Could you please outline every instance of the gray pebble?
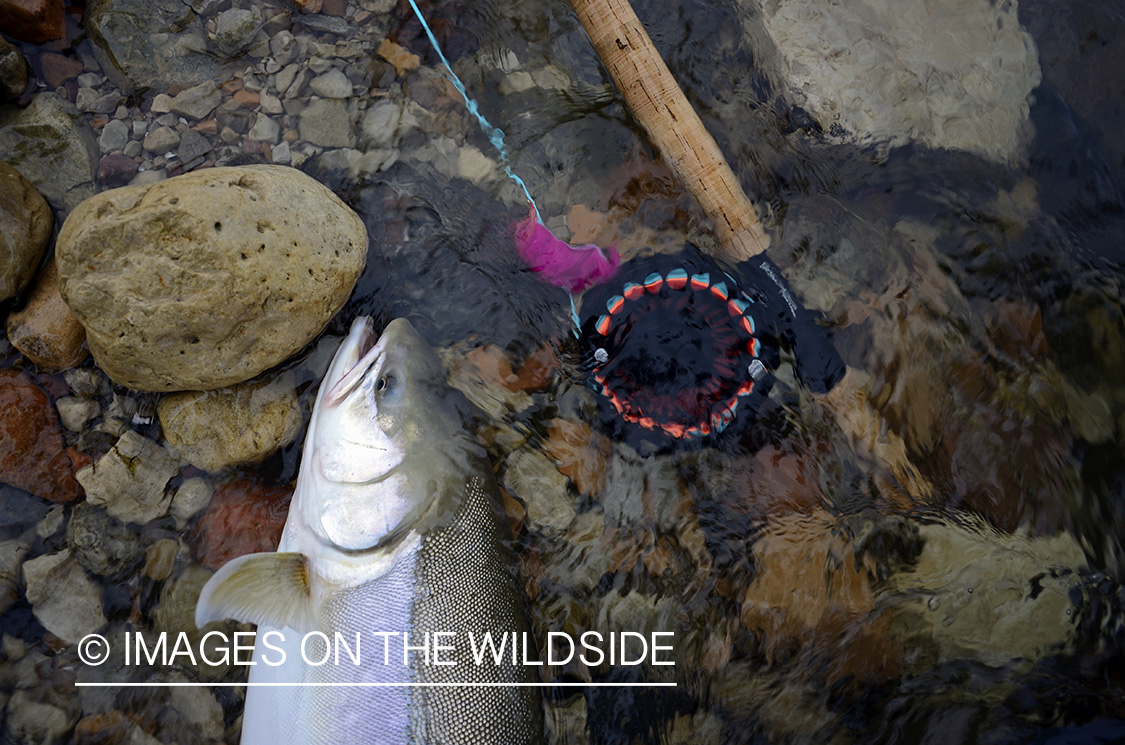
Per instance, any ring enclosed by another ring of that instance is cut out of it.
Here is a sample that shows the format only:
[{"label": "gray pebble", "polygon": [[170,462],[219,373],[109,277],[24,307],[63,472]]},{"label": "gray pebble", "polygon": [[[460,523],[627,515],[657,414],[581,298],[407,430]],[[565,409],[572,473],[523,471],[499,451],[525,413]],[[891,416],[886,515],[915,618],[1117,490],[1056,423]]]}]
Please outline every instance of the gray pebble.
[{"label": "gray pebble", "polygon": [[261,26],[261,20],[254,11],[242,9],[232,9],[222,12],[217,18],[214,41],[219,50],[225,54],[232,56],[245,49],[255,38]]},{"label": "gray pebble", "polygon": [[323,57],[314,57],[308,61],[308,69],[318,75],[326,72],[332,68],[332,64],[331,60]]},{"label": "gray pebble", "polygon": [[292,83],[284,93],[288,99],[294,99],[301,95],[309,76],[309,72],[303,69],[299,69]]},{"label": "gray pebble", "polygon": [[61,422],[69,431],[80,432],[86,423],[100,415],[101,409],[98,403],[88,398],[73,396],[65,396],[59,398],[55,403]]},{"label": "gray pebble", "polygon": [[302,138],[308,142],[321,147],[349,147],[352,143],[352,129],[345,102],[340,99],[321,99],[311,103],[301,112],[298,129]]},{"label": "gray pebble", "polygon": [[200,16],[210,16],[227,0],[187,0],[187,4]]},{"label": "gray pebble", "polygon": [[290,64],[297,56],[299,49],[299,45],[297,40],[292,33],[287,30],[281,30],[270,40],[270,50],[274,60],[278,65],[283,66]]},{"label": "gray pebble", "polygon": [[105,78],[97,74],[88,72],[80,74],[77,78],[77,83],[80,88],[96,88],[104,82]]},{"label": "gray pebble", "polygon": [[254,59],[261,59],[269,56],[269,36],[260,30],[252,45],[246,52],[247,56]]},{"label": "gray pebble", "polygon": [[180,141],[180,136],[176,131],[169,127],[165,126],[160,126],[148,133],[143,142],[143,146],[146,151],[153,153],[163,153],[177,147]]},{"label": "gray pebble", "polygon": [[136,139],[142,139],[147,132],[148,128],[148,122],[144,120],[136,120],[132,122],[132,137]]},{"label": "gray pebble", "polygon": [[232,145],[238,142],[241,138],[240,134],[228,126],[224,126],[220,132],[220,139],[229,145]]},{"label": "gray pebble", "polygon": [[212,147],[210,141],[203,135],[193,130],[189,130],[182,135],[178,150],[178,155],[185,167],[192,167],[197,161],[201,162],[205,155],[211,151]]},{"label": "gray pebble", "polygon": [[260,109],[262,113],[273,115],[280,115],[284,111],[280,100],[275,96],[264,92],[260,94]]},{"label": "gray pebble", "polygon": [[250,139],[262,142],[276,143],[279,135],[279,127],[276,121],[267,115],[259,113],[253,126],[248,133]]},{"label": "gray pebble", "polygon": [[237,109],[228,111],[220,110],[216,115],[216,120],[221,128],[229,128],[239,134],[246,134],[254,123],[255,113],[237,107]]},{"label": "gray pebble", "polygon": [[275,14],[264,22],[263,29],[269,36],[274,37],[283,32],[288,33],[287,29],[291,21],[290,13],[287,11],[282,11]]},{"label": "gray pebble", "polygon": [[401,117],[401,108],[398,103],[387,100],[375,102],[364,115],[363,126],[363,134],[366,141],[377,148],[383,148],[391,146],[395,141],[395,136]]},{"label": "gray pebble", "polygon": [[67,531],[67,542],[72,554],[79,564],[95,574],[102,575],[114,574],[130,567],[139,557],[141,547],[140,538],[136,531],[110,516],[105,509],[86,502],[75,505]]},{"label": "gray pebble", "polygon": [[281,65],[275,59],[270,59],[266,61],[264,68],[267,73],[271,75],[275,74],[281,69]]},{"label": "gray pebble", "polygon": [[287,164],[291,162],[291,152],[289,143],[283,140],[272,149],[272,161],[279,164]]},{"label": "gray pebble", "polygon": [[159,126],[174,127],[180,123],[180,118],[174,114],[169,113],[162,115],[155,120],[156,124],[161,125]]},{"label": "gray pebble", "polygon": [[82,396],[93,396],[109,390],[108,381],[100,371],[94,368],[74,368],[63,373],[64,380],[70,389],[76,394]]},{"label": "gray pebble", "polygon": [[122,120],[128,118],[130,113],[129,109],[123,105],[119,105],[114,113],[114,118]]},{"label": "gray pebble", "polygon": [[80,111],[95,113],[111,113],[116,110],[120,97],[117,93],[100,94],[97,90],[90,88],[80,88],[77,93],[75,104]]},{"label": "gray pebble", "polygon": [[340,36],[345,36],[349,35],[351,28],[349,23],[343,18],[321,15],[300,15],[299,22],[312,31]]},{"label": "gray pebble", "polygon": [[203,477],[193,477],[184,480],[175,492],[170,505],[169,512],[180,526],[192,517],[207,507],[214,491]]},{"label": "gray pebble", "polygon": [[103,129],[98,141],[100,149],[103,154],[121,150],[129,140],[130,132],[130,128],[124,121],[117,119],[113,119],[107,123]]},{"label": "gray pebble", "polygon": [[283,108],[286,114],[292,116],[296,116],[302,113],[307,106],[307,104],[304,100],[292,98],[287,98],[283,103]]},{"label": "gray pebble", "polygon": [[310,87],[314,93],[325,98],[346,98],[352,95],[352,84],[340,69],[333,68],[310,81]]},{"label": "gray pebble", "polygon": [[173,98],[171,104],[171,112],[198,120],[204,118],[214,110],[223,100],[223,95],[217,84],[213,82],[207,82],[184,90]]},{"label": "gray pebble", "polygon": [[127,157],[134,158],[140,154],[142,150],[142,145],[140,140],[132,140],[126,144],[122,153]]},{"label": "gray pebble", "polygon": [[290,64],[277,73],[275,80],[275,89],[280,94],[285,94],[293,83],[300,69],[299,65],[294,64]]}]

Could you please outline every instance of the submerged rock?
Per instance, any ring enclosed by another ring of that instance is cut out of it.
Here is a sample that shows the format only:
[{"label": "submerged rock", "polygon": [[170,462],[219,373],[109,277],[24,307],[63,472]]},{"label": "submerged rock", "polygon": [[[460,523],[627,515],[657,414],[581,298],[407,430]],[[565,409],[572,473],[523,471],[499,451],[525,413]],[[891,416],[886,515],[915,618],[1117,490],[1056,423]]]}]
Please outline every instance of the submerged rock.
[{"label": "submerged rock", "polygon": [[219,14],[216,24],[216,29],[214,39],[216,45],[222,53],[228,56],[232,56],[244,50],[254,39],[262,24],[257,14],[250,10],[242,9],[230,9]]},{"label": "submerged rock", "polygon": [[101,588],[88,578],[85,571],[67,549],[59,553],[40,556],[25,563],[23,567],[27,590],[27,597],[39,622],[49,631],[69,644],[77,643],[83,636],[96,631],[106,624],[101,599]]},{"label": "submerged rock", "polygon": [[0,101],[17,99],[27,86],[28,77],[27,64],[20,50],[2,38],[0,38]]},{"label": "submerged rock", "polygon": [[83,361],[87,355],[85,330],[63,300],[59,292],[56,261],[53,255],[41,270],[24,308],[10,315],[6,324],[8,337],[12,344],[38,367],[44,370],[61,370],[71,368]]},{"label": "submerged rock", "polygon": [[19,598],[20,568],[26,555],[30,548],[29,544],[20,539],[0,541],[0,614],[4,613]]},{"label": "submerged rock", "polygon": [[934,148],[962,149],[1002,161],[1021,156],[1030,132],[1028,95],[1038,86],[1041,76],[1035,43],[1020,25],[1017,4],[978,0],[938,3],[916,0],[886,4],[858,2],[823,3],[812,0],[774,0],[762,4],[762,18],[766,31],[780,53],[782,70],[791,96],[814,115],[825,131],[842,129],[861,144],[880,142],[901,145],[914,139]]},{"label": "submerged rock", "polygon": [[49,744],[66,742],[68,734],[74,726],[77,715],[77,711],[68,711],[40,700],[34,691],[20,689],[14,692],[7,708],[9,713],[5,724],[6,732],[5,741],[22,744],[42,743]]},{"label": "submerged rock", "polygon": [[0,4],[0,26],[6,34],[16,39],[34,44],[43,44],[63,37],[67,29],[62,0],[22,0],[18,2],[7,1]]},{"label": "submerged rock", "polygon": [[176,490],[170,506],[169,511],[176,521],[177,527],[182,529],[187,521],[206,508],[210,501],[214,490],[205,478],[193,477],[184,480]]},{"label": "submerged rock", "polygon": [[[176,579],[166,583],[161,594],[159,603],[153,613],[154,627],[153,634],[145,634],[150,647],[156,642],[155,633],[166,632],[170,638],[176,638],[182,633],[189,639],[192,650],[202,650],[195,655],[197,664],[190,664],[184,656],[177,659],[205,680],[221,680],[228,674],[233,665],[220,663],[223,659],[221,648],[231,637],[232,623],[210,623],[200,630],[195,624],[195,610],[200,592],[213,572],[194,564],[187,567]],[[213,635],[203,644],[203,637],[213,631],[220,631],[224,633]],[[211,661],[221,664],[208,664],[202,659],[204,655]]]},{"label": "submerged rock", "polygon": [[208,81],[221,80],[226,73],[220,62],[205,51],[204,29],[190,6],[178,0],[91,0],[86,9],[86,27],[91,37],[125,78],[138,88],[160,88],[173,84],[192,85]]},{"label": "submerged rock", "polygon": [[342,306],[363,269],[367,248],[366,230],[358,217],[327,188],[296,170],[276,165],[205,169],[161,182],[109,191],[85,203],[64,223],[57,245],[62,294],[86,329],[90,348],[100,367],[115,380],[134,389],[155,391],[208,390],[241,382],[280,362],[307,344]]},{"label": "submerged rock", "polygon": [[913,567],[890,578],[883,602],[893,608],[892,630],[915,646],[932,651],[939,660],[976,659],[991,665],[1001,665],[1012,659],[1036,660],[1050,654],[1066,651],[1076,641],[1076,598],[1081,579],[1077,571],[1086,568],[1086,556],[1073,536],[1064,533],[1048,538],[1030,539],[1025,531],[1004,535],[980,521],[965,520],[962,524],[928,524],[918,529],[926,544]]},{"label": "submerged rock", "polygon": [[128,568],[135,563],[140,553],[140,536],[134,529],[113,518],[102,508],[88,502],[84,502],[75,506],[67,530],[67,544],[76,560],[89,571],[99,575],[112,575]]},{"label": "submerged rock", "polygon": [[250,553],[277,550],[292,494],[292,489],[284,486],[268,486],[253,482],[240,480],[221,485],[215,492],[199,527],[200,542],[196,553],[204,565],[216,569],[238,556]]},{"label": "submerged rock", "polygon": [[146,523],[165,514],[173,496],[166,489],[168,482],[179,471],[179,461],[160,445],[130,430],[126,430],[111,450],[95,463],[78,471],[77,478],[87,490],[87,499],[91,504],[103,506],[110,515],[124,522]]},{"label": "submerged rock", "polygon": [[232,465],[260,463],[281,447],[293,441],[302,421],[296,390],[296,380],[292,372],[213,391],[175,393],[161,399],[157,411],[166,440],[191,464],[207,471],[215,472]]},{"label": "submerged rock", "polygon": [[47,395],[24,374],[15,369],[0,370],[0,480],[57,503],[72,501],[82,495],[82,488],[72,474],[72,460],[65,447],[59,421]]},{"label": "submerged rock", "polygon": [[0,152],[5,153],[7,162],[33,184],[56,210],[66,213],[95,193],[94,179],[98,165],[99,150],[93,132],[77,123],[79,113],[73,104],[53,93],[45,92],[35,95],[27,109],[0,108]]},{"label": "submerged rock", "polygon": [[0,302],[11,298],[30,282],[50,240],[53,218],[49,207],[44,199],[30,182],[5,162],[0,161]]}]

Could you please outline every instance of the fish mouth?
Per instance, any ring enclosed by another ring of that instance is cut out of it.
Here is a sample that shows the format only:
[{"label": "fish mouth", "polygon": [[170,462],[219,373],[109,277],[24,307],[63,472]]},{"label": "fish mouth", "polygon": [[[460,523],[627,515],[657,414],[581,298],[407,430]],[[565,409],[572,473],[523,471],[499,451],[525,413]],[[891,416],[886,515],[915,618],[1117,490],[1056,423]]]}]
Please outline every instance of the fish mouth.
[{"label": "fish mouth", "polygon": [[333,369],[330,373],[339,373],[339,377],[324,395],[322,404],[329,406],[337,404],[349,395],[358,385],[370,369],[380,363],[385,354],[385,345],[374,331],[374,325],[371,317],[364,316],[354,321],[348,336],[344,341],[341,348],[344,354],[338,356],[334,366],[339,362],[340,370]]}]

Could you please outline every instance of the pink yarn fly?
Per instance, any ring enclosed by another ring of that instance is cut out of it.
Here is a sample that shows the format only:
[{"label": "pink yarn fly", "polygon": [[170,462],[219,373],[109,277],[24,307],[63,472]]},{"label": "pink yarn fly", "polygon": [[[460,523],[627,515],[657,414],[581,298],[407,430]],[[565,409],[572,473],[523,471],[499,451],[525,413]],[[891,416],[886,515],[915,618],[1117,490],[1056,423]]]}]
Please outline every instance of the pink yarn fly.
[{"label": "pink yarn fly", "polygon": [[532,205],[528,217],[515,225],[515,241],[519,255],[533,271],[550,283],[575,293],[614,275],[620,260],[615,248],[604,249],[592,244],[573,246],[557,238],[539,221],[537,212]]}]

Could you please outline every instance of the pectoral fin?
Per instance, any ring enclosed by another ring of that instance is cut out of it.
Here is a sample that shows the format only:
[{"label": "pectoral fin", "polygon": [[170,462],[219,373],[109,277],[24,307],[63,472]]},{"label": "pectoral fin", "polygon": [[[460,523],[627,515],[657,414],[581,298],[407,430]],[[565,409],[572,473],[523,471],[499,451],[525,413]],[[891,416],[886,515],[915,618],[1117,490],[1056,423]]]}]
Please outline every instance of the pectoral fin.
[{"label": "pectoral fin", "polygon": [[314,619],[308,573],[308,559],[304,554],[268,552],[244,555],[229,562],[216,572],[204,586],[197,603],[195,619],[198,628],[210,622],[230,618],[238,621],[282,628],[286,626],[304,632],[314,630]]}]

